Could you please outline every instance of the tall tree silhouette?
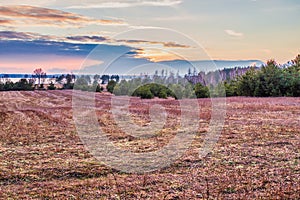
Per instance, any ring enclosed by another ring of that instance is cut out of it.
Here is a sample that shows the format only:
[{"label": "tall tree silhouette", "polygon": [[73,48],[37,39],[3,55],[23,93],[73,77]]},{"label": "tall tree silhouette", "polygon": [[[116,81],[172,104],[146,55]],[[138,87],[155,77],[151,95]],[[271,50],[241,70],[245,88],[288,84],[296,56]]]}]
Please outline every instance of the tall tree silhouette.
[{"label": "tall tree silhouette", "polygon": [[46,73],[40,68],[36,68],[38,69],[35,69],[33,73],[34,73],[35,76],[38,80],[38,85],[40,85],[41,79],[42,78],[46,78]]}]

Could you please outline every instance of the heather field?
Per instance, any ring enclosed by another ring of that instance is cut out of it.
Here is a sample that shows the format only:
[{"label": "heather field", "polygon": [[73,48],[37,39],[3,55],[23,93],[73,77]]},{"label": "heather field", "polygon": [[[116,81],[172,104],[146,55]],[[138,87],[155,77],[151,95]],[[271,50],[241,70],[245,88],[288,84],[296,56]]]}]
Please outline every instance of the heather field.
[{"label": "heather field", "polygon": [[[212,152],[204,158],[199,159],[198,152],[208,128],[211,115],[211,99],[199,99],[200,114],[199,128],[196,139],[184,156],[170,166],[151,173],[139,174],[134,173],[128,174],[108,167],[96,159],[88,152],[78,136],[73,119],[72,104],[72,91],[57,91],[48,91],[0,92],[0,199],[156,199],[300,199],[300,98],[257,98],[235,97],[227,98],[227,110],[225,122],[221,135]],[[154,151],[164,146],[174,136],[180,114],[180,108],[177,100],[169,99],[141,100],[135,97],[130,100],[130,113],[136,123],[143,126],[149,124],[149,106],[156,104],[163,106],[168,114],[167,122],[155,137],[144,139],[138,139],[128,135],[117,126],[110,111],[111,107],[111,95],[99,92],[96,96],[96,112],[100,126],[108,135],[109,139],[122,148],[138,152]]]}]

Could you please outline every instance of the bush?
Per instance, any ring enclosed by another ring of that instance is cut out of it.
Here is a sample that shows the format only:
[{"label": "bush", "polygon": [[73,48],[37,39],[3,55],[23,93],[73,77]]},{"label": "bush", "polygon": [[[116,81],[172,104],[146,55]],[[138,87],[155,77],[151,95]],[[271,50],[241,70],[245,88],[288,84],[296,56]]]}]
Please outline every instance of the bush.
[{"label": "bush", "polygon": [[74,84],[72,83],[67,83],[63,85],[63,89],[73,89],[74,88]]},{"label": "bush", "polygon": [[226,97],[236,96],[238,95],[237,92],[237,88],[236,84],[237,84],[235,80],[233,80],[229,82],[225,82],[224,84],[226,95]]},{"label": "bush", "polygon": [[117,84],[116,81],[112,80],[110,80],[107,85],[107,90],[108,92],[113,93],[114,89],[114,88],[116,85]]},{"label": "bush", "polygon": [[209,91],[208,87],[204,86],[200,83],[197,83],[194,87],[195,94],[197,98],[205,98],[209,97]]},{"label": "bush", "polygon": [[47,88],[49,90],[55,90],[56,89],[55,85],[51,82]]},{"label": "bush", "polygon": [[143,99],[150,99],[154,98],[154,96],[151,91],[149,87],[143,87],[143,86],[139,88],[133,93],[133,96],[141,97]]},{"label": "bush", "polygon": [[15,83],[9,81],[2,85],[1,87],[3,91],[10,91],[14,90],[19,91],[29,91],[34,90],[34,88],[33,84],[28,82],[27,79],[21,79],[21,80]]},{"label": "bush", "polygon": [[151,84],[147,84],[140,87],[133,92],[132,96],[136,96],[146,99],[144,98],[150,99],[156,97],[163,98],[172,97],[176,98],[176,95],[170,89],[163,85],[161,85],[154,83],[149,83]]},{"label": "bush", "polygon": [[102,92],[103,91],[103,87],[99,87],[101,86],[98,84],[96,86],[96,92]]}]

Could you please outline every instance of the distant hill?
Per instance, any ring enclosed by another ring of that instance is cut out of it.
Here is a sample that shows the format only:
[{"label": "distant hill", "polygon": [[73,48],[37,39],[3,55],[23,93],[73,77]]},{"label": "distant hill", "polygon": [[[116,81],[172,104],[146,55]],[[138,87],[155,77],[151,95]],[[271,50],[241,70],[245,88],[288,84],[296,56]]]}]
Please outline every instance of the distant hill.
[{"label": "distant hill", "polygon": [[252,65],[260,66],[265,63],[259,60],[199,60],[195,61],[177,60],[156,62],[152,62],[146,59],[138,58],[124,58],[122,57],[107,65],[107,63],[103,63],[99,65],[88,66],[80,70],[80,73],[87,74],[92,74],[104,72],[106,74],[132,75],[133,74],[137,75],[147,73],[145,74],[152,75],[157,70],[160,74],[162,70],[175,73],[179,72],[180,75],[184,75],[188,73],[189,67],[193,72],[196,68],[196,73],[203,71],[208,72],[226,68],[243,67],[254,66]]}]

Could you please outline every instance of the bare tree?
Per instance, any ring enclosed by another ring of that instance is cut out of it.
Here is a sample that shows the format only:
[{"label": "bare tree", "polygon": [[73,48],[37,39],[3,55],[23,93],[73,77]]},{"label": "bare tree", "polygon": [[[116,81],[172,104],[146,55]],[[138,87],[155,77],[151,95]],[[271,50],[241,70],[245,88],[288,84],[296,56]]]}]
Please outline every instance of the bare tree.
[{"label": "bare tree", "polygon": [[33,73],[34,73],[35,76],[38,80],[38,84],[40,87],[41,79],[46,77],[46,73],[40,68],[36,68],[38,69],[35,69]]}]

